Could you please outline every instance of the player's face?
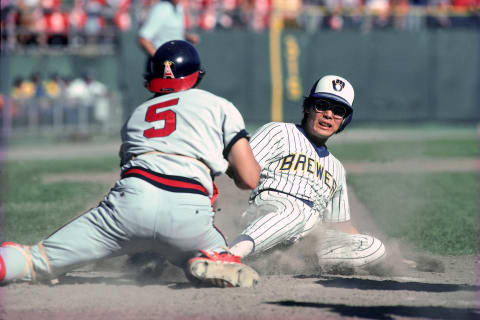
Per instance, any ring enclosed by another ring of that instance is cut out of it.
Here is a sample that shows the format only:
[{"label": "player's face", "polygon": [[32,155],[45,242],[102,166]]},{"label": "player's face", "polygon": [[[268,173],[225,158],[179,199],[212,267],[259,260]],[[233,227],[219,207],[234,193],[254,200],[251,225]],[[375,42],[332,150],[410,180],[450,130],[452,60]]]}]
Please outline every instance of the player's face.
[{"label": "player's face", "polygon": [[323,144],[336,132],[337,132],[344,118],[346,111],[344,107],[340,106],[334,106],[320,102],[315,104],[309,108],[307,112],[306,130],[308,135],[318,144]]}]

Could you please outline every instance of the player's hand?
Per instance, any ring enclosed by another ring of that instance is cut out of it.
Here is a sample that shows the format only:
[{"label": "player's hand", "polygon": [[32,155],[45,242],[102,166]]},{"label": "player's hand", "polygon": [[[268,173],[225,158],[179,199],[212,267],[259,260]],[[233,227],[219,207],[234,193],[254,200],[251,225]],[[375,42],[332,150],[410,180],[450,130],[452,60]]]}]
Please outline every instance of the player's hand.
[{"label": "player's hand", "polygon": [[186,33],[185,36],[186,40],[193,44],[198,44],[200,39],[198,35],[195,33]]}]

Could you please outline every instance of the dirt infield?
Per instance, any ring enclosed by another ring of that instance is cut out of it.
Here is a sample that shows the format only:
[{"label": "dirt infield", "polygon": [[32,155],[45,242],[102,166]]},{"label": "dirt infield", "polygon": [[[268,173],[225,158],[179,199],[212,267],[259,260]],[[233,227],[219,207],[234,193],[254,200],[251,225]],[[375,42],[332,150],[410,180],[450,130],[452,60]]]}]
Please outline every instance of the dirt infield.
[{"label": "dirt infield", "polygon": [[[449,257],[437,257],[414,251],[403,244],[387,238],[371,219],[367,210],[351,190],[352,218],[361,231],[374,234],[386,243],[389,256],[387,263],[371,273],[361,272],[326,273],[319,270],[307,259],[311,249],[308,238],[293,249],[274,253],[264,261],[250,261],[262,276],[261,281],[255,288],[243,289],[194,288],[188,282],[181,271],[167,264],[161,276],[139,276],[134,269],[126,267],[126,258],[122,257],[82,268],[63,277],[57,285],[51,286],[40,284],[14,284],[0,288],[0,319],[90,319],[293,319],[476,319],[480,318],[480,286],[477,281],[477,273],[480,269],[480,261],[475,256]],[[217,207],[216,223],[230,240],[241,230],[240,214],[247,206],[248,192],[237,190],[228,178],[222,176],[217,182],[221,191]],[[479,170],[478,162],[466,159],[456,163],[439,164],[437,170],[458,166],[462,168],[469,166],[470,170]],[[60,180],[85,181],[85,175],[67,174],[60,176],[43,177],[46,183]],[[118,176],[118,172],[107,172],[87,179],[105,183],[113,183]],[[363,172],[374,169],[368,164],[347,164],[347,171]],[[114,151],[112,150],[98,149],[98,153]],[[396,170],[404,170],[402,165],[398,165]],[[22,158],[20,151],[15,157]],[[424,168],[433,170],[431,165]]]}]

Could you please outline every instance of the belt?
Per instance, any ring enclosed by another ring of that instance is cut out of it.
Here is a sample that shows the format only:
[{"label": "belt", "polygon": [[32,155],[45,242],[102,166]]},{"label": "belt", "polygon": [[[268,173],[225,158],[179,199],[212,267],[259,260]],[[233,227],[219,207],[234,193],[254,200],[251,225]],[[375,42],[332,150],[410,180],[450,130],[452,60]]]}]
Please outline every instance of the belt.
[{"label": "belt", "polygon": [[312,208],[313,208],[314,204],[311,200],[304,199],[294,195],[288,193],[283,191],[278,190],[271,188],[266,188],[261,190],[260,190],[258,194],[259,194],[265,191],[270,191],[284,194],[290,196],[299,200],[306,204],[308,206]]},{"label": "belt", "polygon": [[168,175],[155,172],[151,170],[140,167],[132,167],[122,172],[121,178],[134,177],[141,179],[157,187],[168,191],[186,193],[194,193],[203,195],[208,196],[209,194],[207,190],[197,181],[193,179],[179,176]]}]

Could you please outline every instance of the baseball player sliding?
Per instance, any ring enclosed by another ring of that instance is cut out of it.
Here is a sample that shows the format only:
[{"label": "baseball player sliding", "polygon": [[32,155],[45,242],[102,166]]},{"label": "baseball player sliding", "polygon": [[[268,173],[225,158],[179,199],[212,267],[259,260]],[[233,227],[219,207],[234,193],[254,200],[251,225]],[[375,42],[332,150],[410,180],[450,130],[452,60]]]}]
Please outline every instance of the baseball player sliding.
[{"label": "baseball player sliding", "polygon": [[255,157],[261,167],[261,175],[259,185],[251,192],[249,209],[243,214],[249,223],[244,230],[233,242],[230,247],[233,254],[243,257],[264,252],[279,245],[292,244],[314,230],[315,235],[319,237],[316,253],[320,265],[329,268],[336,265],[342,265],[348,267],[364,267],[373,265],[381,261],[385,256],[385,248],[381,241],[369,235],[360,234],[350,221],[350,212],[344,166],[327,149],[326,142],[333,135],[343,130],[351,122],[353,111],[354,89],[346,79],[330,74],[321,78],[314,84],[308,97],[303,100],[303,118],[300,125],[289,123],[272,122],[265,125],[256,132],[250,141]]},{"label": "baseball player sliding", "polygon": [[232,103],[209,92],[195,88],[203,76],[198,54],[194,47],[185,41],[175,40],[163,44],[152,58],[145,76],[147,88],[156,95],[135,109],[122,128],[121,163],[121,177],[99,205],[75,219],[35,245],[30,246],[7,242],[0,247],[0,284],[18,280],[30,282],[55,278],[77,267],[110,257],[149,250],[158,252],[172,263],[183,268],[188,278],[201,284],[209,284],[221,287],[250,287],[258,281],[258,274],[250,267],[241,263],[240,257],[227,253],[225,239],[213,223],[213,211],[211,202],[215,196],[215,189],[213,178],[228,170],[238,188],[253,189],[258,183],[260,170],[249,145],[242,116]]}]

